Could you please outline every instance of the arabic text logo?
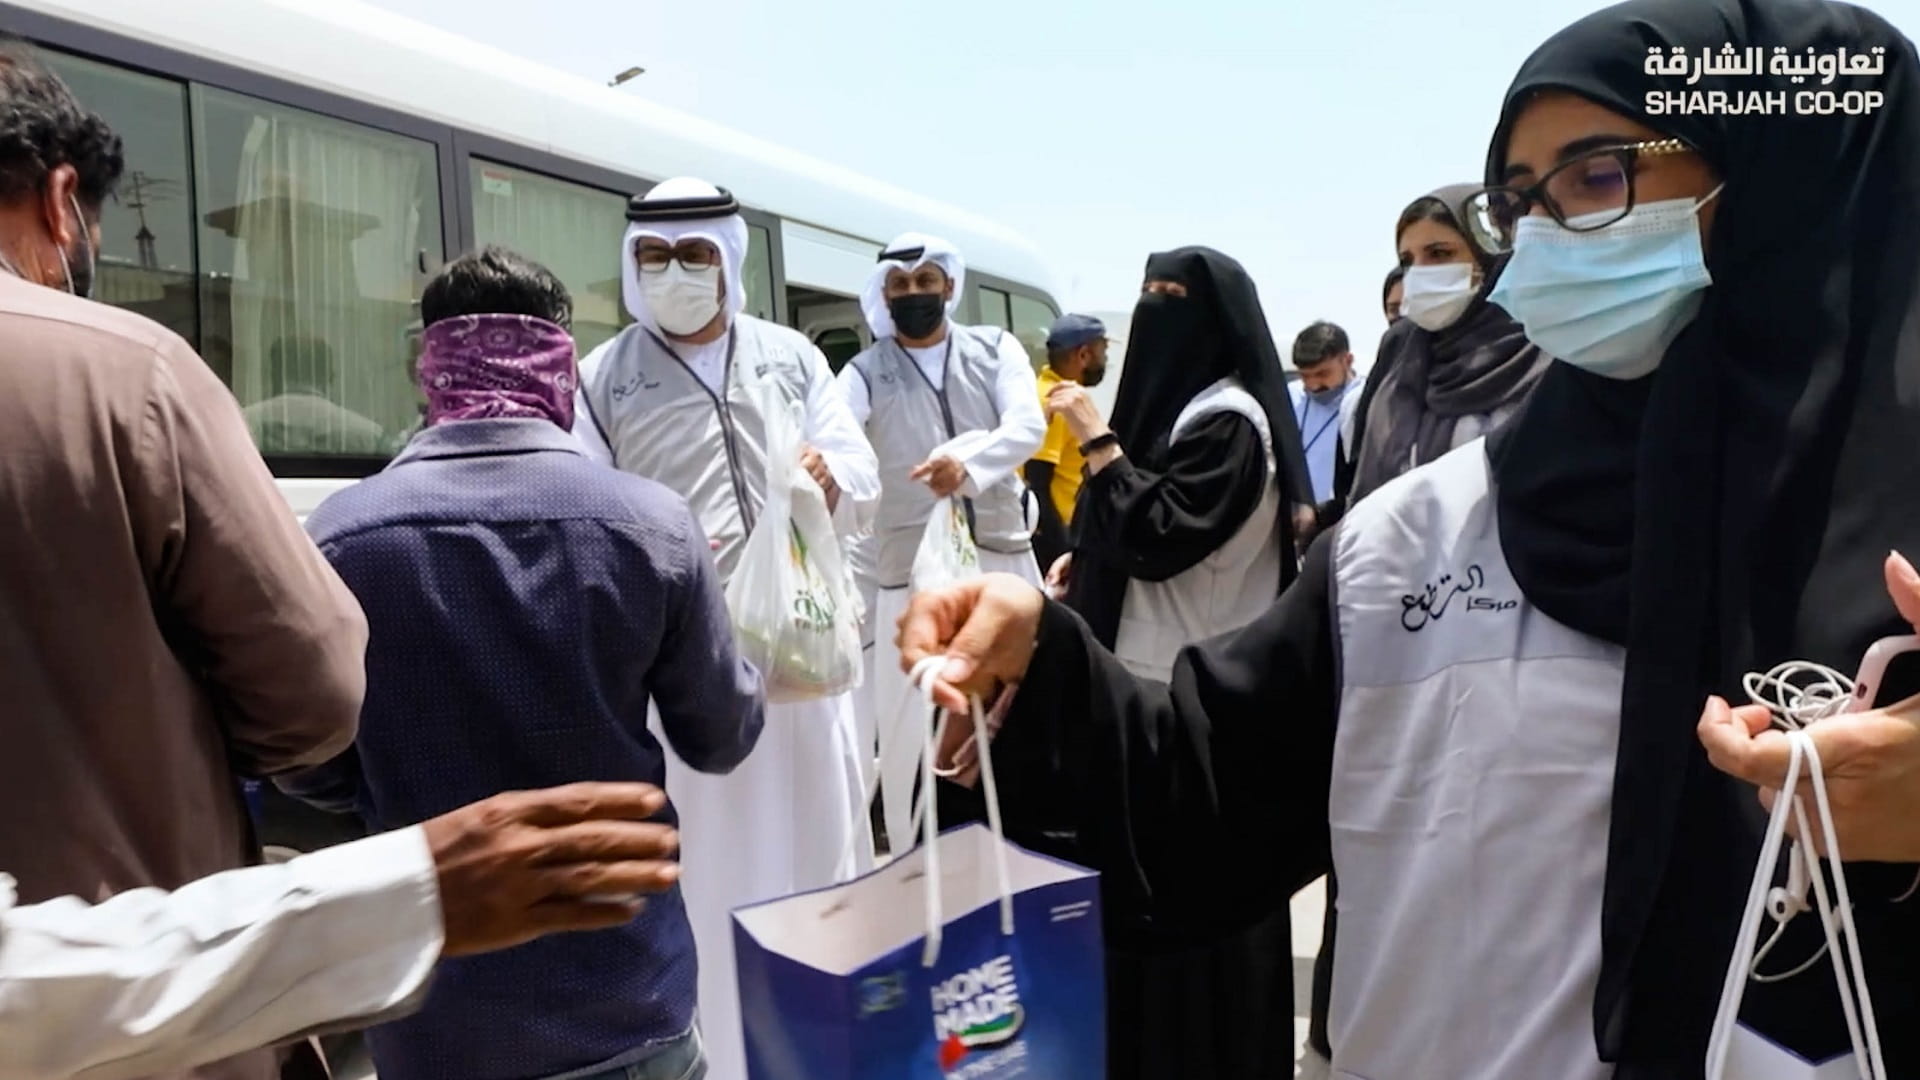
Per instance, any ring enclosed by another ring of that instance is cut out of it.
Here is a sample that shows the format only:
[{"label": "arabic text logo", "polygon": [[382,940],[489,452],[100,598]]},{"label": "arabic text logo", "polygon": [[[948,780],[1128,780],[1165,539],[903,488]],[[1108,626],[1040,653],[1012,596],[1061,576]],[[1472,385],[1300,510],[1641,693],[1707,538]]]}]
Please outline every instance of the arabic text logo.
[{"label": "arabic text logo", "polygon": [[1418,632],[1431,622],[1438,622],[1454,604],[1457,597],[1467,597],[1464,605],[1467,610],[1486,611],[1506,611],[1517,607],[1517,600],[1502,600],[1484,596],[1469,596],[1485,586],[1484,571],[1475,563],[1458,580],[1449,574],[1441,577],[1438,582],[1425,585],[1421,591],[1401,596],[1402,611],[1401,624],[1407,631]]}]

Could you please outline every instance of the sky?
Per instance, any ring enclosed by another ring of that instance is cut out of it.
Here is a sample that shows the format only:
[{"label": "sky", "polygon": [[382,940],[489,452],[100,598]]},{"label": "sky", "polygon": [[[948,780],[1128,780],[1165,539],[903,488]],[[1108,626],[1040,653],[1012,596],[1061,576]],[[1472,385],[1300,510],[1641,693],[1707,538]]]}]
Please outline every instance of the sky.
[{"label": "sky", "polygon": [[[1364,365],[1385,325],[1378,297],[1394,258],[1393,223],[1406,203],[1440,184],[1478,179],[1506,86],[1525,57],[1550,34],[1603,5],[1597,0],[1498,0],[1499,6],[1405,0],[973,0],[957,5],[897,0],[831,0],[820,4],[745,0],[376,0],[376,4],[585,77],[605,79],[633,65],[647,69],[625,91],[809,153],[1003,222],[1035,241],[1056,271],[1064,307],[1086,311],[1130,311],[1147,253],[1188,244],[1209,244],[1239,259],[1252,273],[1283,356],[1296,332],[1321,317],[1345,326]],[[1909,35],[1920,33],[1920,0],[1867,0]]]}]

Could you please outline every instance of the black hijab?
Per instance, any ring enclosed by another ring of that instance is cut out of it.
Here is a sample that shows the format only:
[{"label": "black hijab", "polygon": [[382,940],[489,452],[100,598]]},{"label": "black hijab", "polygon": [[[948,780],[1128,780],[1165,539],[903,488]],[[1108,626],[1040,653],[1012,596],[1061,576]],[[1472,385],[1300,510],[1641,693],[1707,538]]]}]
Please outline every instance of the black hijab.
[{"label": "black hijab", "polygon": [[[1488,181],[1502,177],[1509,131],[1533,91],[1569,90],[1693,145],[1726,182],[1707,245],[1713,282],[1696,317],[1647,379],[1622,383],[1554,363],[1519,417],[1491,440],[1502,543],[1521,588],[1546,615],[1628,647],[1603,920],[1604,961],[1594,1008],[1599,1049],[1622,1079],[1696,1077],[1763,826],[1753,791],[1709,768],[1694,731],[1706,694],[1738,695],[1742,672],[1801,657],[1851,671],[1873,639],[1905,630],[1881,584],[1888,549],[1920,550],[1920,78],[1913,44],[1872,12],[1822,0],[1633,0],[1585,18],[1542,45],[1514,80],[1488,156]],[[1882,91],[1885,103],[1871,116],[1794,115],[1793,94],[1815,86],[1710,76],[1697,85],[1643,72],[1649,48],[1717,49],[1724,44],[1800,53],[1885,48],[1885,73],[1857,87]],[[1893,1075],[1920,1075],[1920,907],[1890,905],[1912,879],[1912,868],[1862,866],[1849,872],[1887,1060]],[[1778,984],[1750,984],[1745,1018],[1815,1060],[1848,1045],[1826,959],[1814,971]],[[1788,115],[1645,115],[1647,92],[1785,90]],[[1777,956],[1813,956],[1819,921],[1803,916]]]},{"label": "black hijab", "polygon": [[1311,501],[1303,448],[1286,387],[1284,371],[1252,279],[1237,261],[1208,247],[1187,247],[1151,255],[1146,264],[1146,281],[1177,281],[1189,290],[1185,297],[1145,292],[1138,301],[1129,330],[1128,344],[1110,424],[1128,456],[1149,470],[1163,469],[1172,426],[1186,405],[1213,383],[1233,374],[1266,415],[1288,505]]},{"label": "black hijab", "polygon": [[[1110,425],[1130,461],[1148,472],[1165,472],[1173,423],[1188,404],[1206,388],[1232,374],[1260,405],[1268,423],[1282,497],[1281,518],[1275,533],[1282,557],[1281,589],[1297,576],[1297,555],[1290,510],[1294,504],[1311,504],[1311,487],[1302,442],[1285,384],[1285,377],[1251,277],[1234,259],[1205,247],[1189,247],[1148,257],[1145,280],[1177,281],[1188,289],[1186,297],[1144,292],[1136,307]],[[1102,644],[1113,646],[1130,577],[1125,570],[1098,558],[1079,557],[1073,570],[1066,602],[1081,614]],[[1076,537],[1091,515],[1075,518]],[[1218,507],[1194,509],[1196,514],[1223,513]]]},{"label": "black hijab", "polygon": [[1462,418],[1489,414],[1523,400],[1538,382],[1551,360],[1527,341],[1519,325],[1503,310],[1486,300],[1505,262],[1484,250],[1464,223],[1463,205],[1479,185],[1458,184],[1439,187],[1408,206],[1408,212],[1429,200],[1440,204],[1472,252],[1483,276],[1472,302],[1454,323],[1438,331],[1428,331],[1407,317],[1389,328],[1376,355],[1375,372],[1363,399],[1351,499],[1355,501],[1410,469],[1412,462],[1425,464],[1453,448],[1457,425]]}]

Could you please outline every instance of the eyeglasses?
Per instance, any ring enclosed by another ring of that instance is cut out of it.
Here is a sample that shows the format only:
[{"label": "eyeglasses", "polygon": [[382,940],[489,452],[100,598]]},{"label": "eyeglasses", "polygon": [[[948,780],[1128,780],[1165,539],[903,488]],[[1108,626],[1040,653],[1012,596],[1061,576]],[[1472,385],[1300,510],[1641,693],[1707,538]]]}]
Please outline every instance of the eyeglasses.
[{"label": "eyeglasses", "polygon": [[1692,152],[1693,148],[1680,139],[1661,139],[1595,149],[1563,161],[1530,186],[1492,186],[1476,192],[1466,203],[1467,226],[1476,242],[1491,253],[1503,253],[1511,249],[1519,221],[1530,215],[1535,204],[1543,207],[1557,223],[1573,232],[1590,232],[1605,228],[1624,218],[1635,206],[1635,177],[1639,158]]},{"label": "eyeglasses", "polygon": [[672,262],[676,261],[687,271],[702,271],[710,269],[719,264],[721,255],[713,248],[705,244],[687,244],[672,249],[644,246],[637,248],[635,257],[640,269],[647,273],[663,273]]}]

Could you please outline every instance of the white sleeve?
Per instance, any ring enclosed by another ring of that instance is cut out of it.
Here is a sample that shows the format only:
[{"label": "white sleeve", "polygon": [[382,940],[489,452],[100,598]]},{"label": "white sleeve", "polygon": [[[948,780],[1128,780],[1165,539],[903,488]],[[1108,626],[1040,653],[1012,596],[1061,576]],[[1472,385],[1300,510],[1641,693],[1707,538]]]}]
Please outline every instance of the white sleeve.
[{"label": "white sleeve", "polygon": [[592,460],[610,466],[615,464],[610,442],[612,432],[606,428],[613,423],[613,417],[597,415],[589,404],[588,389],[601,367],[611,342],[580,359],[578,366],[579,384],[576,393],[572,433],[584,453]]},{"label": "white sleeve", "polygon": [[863,424],[856,420],[822,353],[816,348],[810,349],[806,411],[806,439],[821,455],[842,495],[832,515],[836,532],[842,536],[854,536],[870,527],[881,493],[877,459],[863,431]]},{"label": "white sleeve", "polygon": [[601,421],[596,418],[588,405],[584,388],[576,392],[575,412],[572,433],[584,454],[592,460],[608,466],[614,466],[614,460],[607,436],[600,428]]},{"label": "white sleeve", "polygon": [[422,830],[416,826],[303,856],[285,864],[256,866],[208,876],[170,893],[152,888],[128,891],[93,906],[71,897],[13,908],[11,882],[0,875],[0,918],[0,1080],[115,1080],[172,1072],[327,1029],[368,1026],[416,1008],[443,944],[436,869]]},{"label": "white sleeve", "polygon": [[849,413],[857,425],[864,430],[871,416],[871,397],[866,378],[851,361],[844,365],[836,377],[835,382]]},{"label": "white sleeve", "polygon": [[998,362],[995,373],[994,402],[999,414],[999,425],[978,442],[953,440],[935,452],[950,452],[960,459],[968,475],[961,492],[972,497],[1010,477],[1038,452],[1045,438],[1047,425],[1035,387],[1035,375],[1026,352],[1012,333],[1003,331],[996,353]]},{"label": "white sleeve", "polygon": [[1342,399],[1340,407],[1339,427],[1341,442],[1345,449],[1345,455],[1350,460],[1357,456],[1358,448],[1353,444],[1359,406],[1364,396],[1366,385],[1366,375],[1356,374],[1351,385]]}]

